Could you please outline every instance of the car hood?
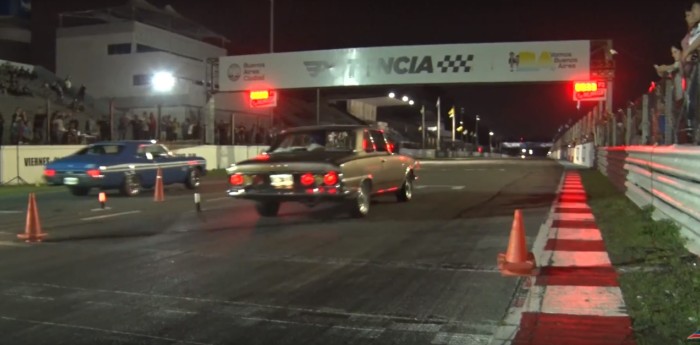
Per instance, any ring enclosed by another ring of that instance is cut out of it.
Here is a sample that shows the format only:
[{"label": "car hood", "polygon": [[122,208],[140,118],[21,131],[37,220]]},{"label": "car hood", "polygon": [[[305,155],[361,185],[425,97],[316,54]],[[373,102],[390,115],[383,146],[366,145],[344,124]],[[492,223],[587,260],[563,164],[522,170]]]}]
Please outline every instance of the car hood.
[{"label": "car hood", "polygon": [[298,152],[274,153],[266,155],[262,155],[257,158],[247,160],[237,163],[237,165],[241,165],[267,163],[302,163],[306,162],[313,163],[328,163],[338,165],[354,155],[354,152],[339,152],[317,151],[310,152]]}]

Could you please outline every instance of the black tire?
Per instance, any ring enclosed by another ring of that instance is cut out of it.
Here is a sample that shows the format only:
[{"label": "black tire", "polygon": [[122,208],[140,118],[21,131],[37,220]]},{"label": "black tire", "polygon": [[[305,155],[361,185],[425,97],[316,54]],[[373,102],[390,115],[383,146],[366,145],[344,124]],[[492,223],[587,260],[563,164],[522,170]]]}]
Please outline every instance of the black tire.
[{"label": "black tire", "polygon": [[72,195],[77,196],[85,196],[89,194],[91,188],[87,187],[68,187],[69,190]]},{"label": "black tire", "polygon": [[194,189],[200,186],[201,181],[200,180],[201,173],[199,169],[197,168],[193,168],[188,171],[187,176],[185,182],[185,187],[188,189]]},{"label": "black tire", "polygon": [[350,209],[350,215],[355,218],[363,218],[369,214],[371,202],[370,187],[369,183],[364,182],[359,189],[355,197],[351,200],[349,205]]},{"label": "black tire", "polygon": [[407,202],[411,200],[412,199],[413,183],[413,179],[410,175],[406,177],[406,178],[400,189],[398,190],[396,195],[398,203],[399,202]]},{"label": "black tire", "polygon": [[141,189],[141,185],[139,176],[134,174],[126,174],[122,186],[120,187],[120,191],[121,195],[128,197],[132,197],[138,195]]},{"label": "black tire", "polygon": [[277,216],[280,206],[280,202],[269,201],[264,202],[256,202],[256,210],[260,216],[265,217],[273,217]]}]

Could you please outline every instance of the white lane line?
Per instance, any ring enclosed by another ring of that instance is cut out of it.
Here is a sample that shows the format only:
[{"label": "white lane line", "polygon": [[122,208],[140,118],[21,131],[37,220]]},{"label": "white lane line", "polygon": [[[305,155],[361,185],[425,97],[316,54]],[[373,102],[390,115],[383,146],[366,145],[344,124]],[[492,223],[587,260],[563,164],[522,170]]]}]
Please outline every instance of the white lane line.
[{"label": "white lane line", "polygon": [[98,212],[102,211],[111,210],[111,207],[107,207],[109,206],[105,207],[104,209],[100,208],[91,209],[91,212]]},{"label": "white lane line", "polygon": [[0,214],[14,214],[21,213],[24,211],[18,210],[0,210]]},{"label": "white lane line", "polygon": [[79,325],[49,322],[36,320],[22,319],[8,316],[0,315],[0,320],[28,323],[38,325],[58,327],[105,333],[126,336],[144,338],[180,344],[207,345],[212,345],[211,343],[207,343],[191,341],[180,339],[171,338],[138,333],[113,330]]},{"label": "white lane line", "polygon": [[22,243],[13,242],[9,241],[0,241],[0,246],[17,247],[24,247],[26,246]]},{"label": "white lane line", "polygon": [[431,342],[431,344],[438,345],[451,345],[455,344],[466,345],[478,345],[489,344],[492,339],[492,336],[474,334],[458,333],[438,332]]},{"label": "white lane line", "polygon": [[204,199],[205,202],[211,202],[224,200],[229,199],[233,199],[230,197],[218,197],[216,198],[208,199]]},{"label": "white lane line", "polygon": [[142,212],[139,210],[132,210],[134,211],[129,211],[111,214],[98,216],[89,217],[85,218],[81,218],[81,220],[85,221],[101,219],[114,217],[131,214],[138,213]]},{"label": "white lane line", "polygon": [[434,188],[448,188],[456,190],[460,190],[465,188],[465,186],[461,186],[445,185],[419,185],[414,187],[417,189]]}]

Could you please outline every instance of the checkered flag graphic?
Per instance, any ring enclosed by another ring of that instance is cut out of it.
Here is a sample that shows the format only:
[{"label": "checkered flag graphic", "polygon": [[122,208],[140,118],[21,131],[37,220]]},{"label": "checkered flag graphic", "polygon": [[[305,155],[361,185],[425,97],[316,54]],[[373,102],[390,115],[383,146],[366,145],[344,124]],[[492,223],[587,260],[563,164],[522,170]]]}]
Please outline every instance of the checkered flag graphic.
[{"label": "checkered flag graphic", "polygon": [[460,68],[464,72],[470,72],[471,66],[468,65],[469,62],[473,61],[473,55],[467,55],[466,59],[463,58],[463,55],[459,54],[453,60],[451,55],[446,55],[442,61],[439,61],[437,67],[440,68],[441,72],[444,73],[448,72],[451,68],[451,72],[455,73],[460,72]]}]

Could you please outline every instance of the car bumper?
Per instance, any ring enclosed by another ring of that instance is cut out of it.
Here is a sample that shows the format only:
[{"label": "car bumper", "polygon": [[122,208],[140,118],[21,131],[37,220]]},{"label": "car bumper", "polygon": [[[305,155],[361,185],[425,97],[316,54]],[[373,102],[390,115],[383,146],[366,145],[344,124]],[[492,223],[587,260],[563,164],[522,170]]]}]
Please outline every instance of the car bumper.
[{"label": "car bumper", "polygon": [[276,201],[295,201],[308,202],[331,201],[340,201],[353,197],[353,192],[339,188],[316,188],[285,190],[278,190],[272,189],[258,190],[232,187],[226,191],[227,195],[233,198],[263,201],[275,200]]},{"label": "car bumper", "polygon": [[88,188],[101,187],[103,183],[102,178],[94,178],[87,175],[81,174],[58,174],[51,177],[44,176],[44,179],[48,185],[64,185],[70,187],[79,187]]}]

